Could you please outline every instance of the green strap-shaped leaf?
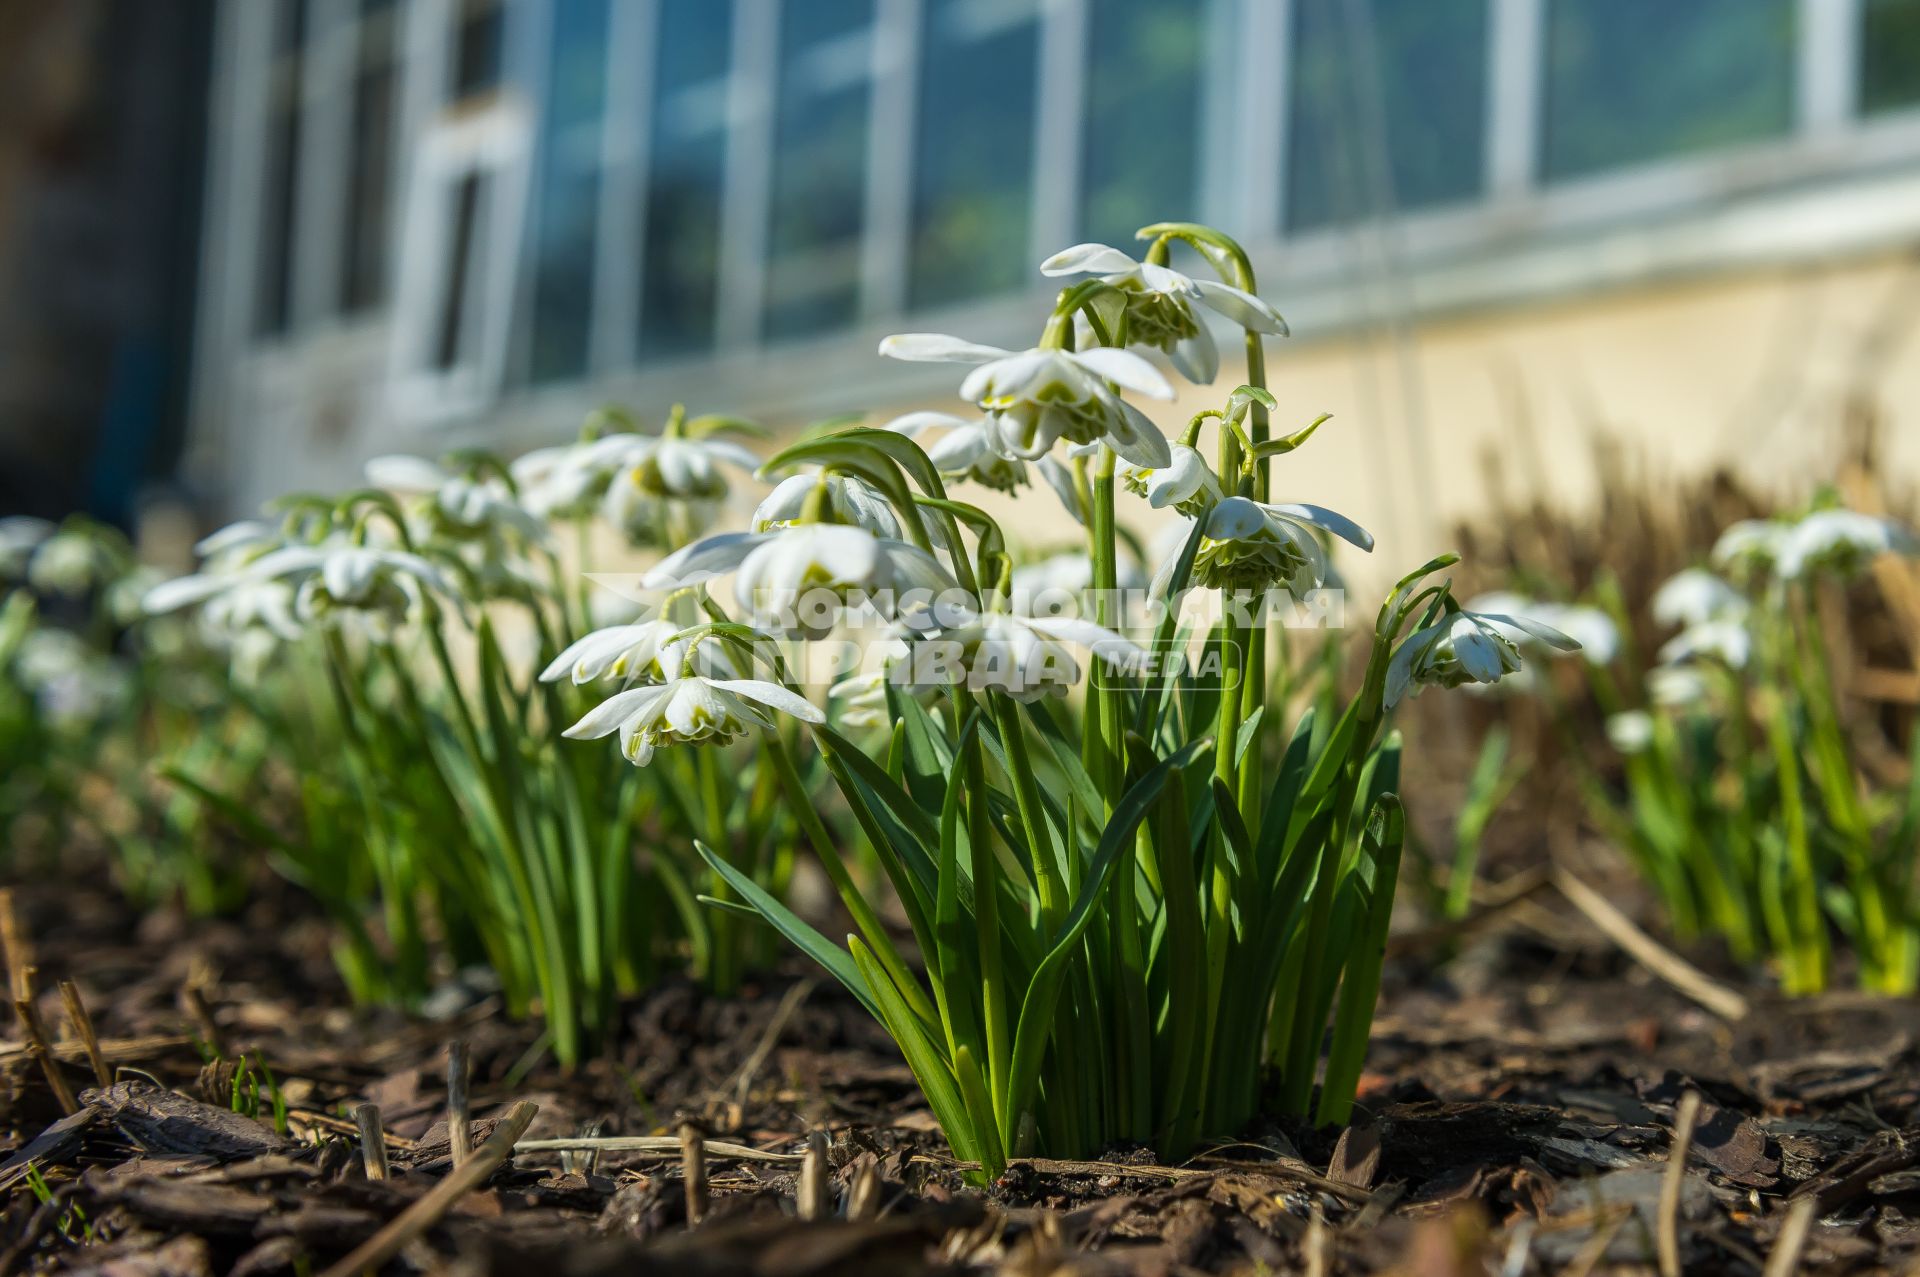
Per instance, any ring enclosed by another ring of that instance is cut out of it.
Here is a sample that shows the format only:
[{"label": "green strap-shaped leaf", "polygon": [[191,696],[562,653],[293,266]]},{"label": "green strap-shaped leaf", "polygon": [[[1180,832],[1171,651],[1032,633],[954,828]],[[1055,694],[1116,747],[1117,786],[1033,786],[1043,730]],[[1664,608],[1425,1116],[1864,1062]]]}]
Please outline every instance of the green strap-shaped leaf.
[{"label": "green strap-shaped leaf", "polygon": [[1007,1111],[1001,1114],[1003,1143],[1011,1143],[1016,1123],[1032,1105],[1037,1090],[1040,1065],[1054,1026],[1053,1014],[1066,964],[1091,920],[1118,854],[1132,852],[1135,831],[1173,772],[1184,767],[1214,745],[1210,738],[1192,742],[1155,766],[1122,797],[1106,827],[1062,931],[1035,972],[1022,1005],[1015,1037]]},{"label": "green strap-shaped leaf", "polygon": [[718,874],[773,927],[836,978],[878,1019],[884,1020],[880,1006],[862,973],[848,953],[832,943],[746,875],[720,857],[703,842],[695,841],[696,849],[714,871]]}]

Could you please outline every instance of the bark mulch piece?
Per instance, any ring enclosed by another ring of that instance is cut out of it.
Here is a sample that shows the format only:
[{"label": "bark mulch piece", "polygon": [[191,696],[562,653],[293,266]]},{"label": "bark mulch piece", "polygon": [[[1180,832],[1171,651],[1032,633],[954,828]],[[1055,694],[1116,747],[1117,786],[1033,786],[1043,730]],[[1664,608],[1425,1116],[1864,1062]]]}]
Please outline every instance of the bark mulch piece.
[{"label": "bark mulch piece", "polygon": [[[1747,989],[1755,1010],[1738,1025],[1714,1019],[1571,928],[1563,946],[1517,932],[1480,939],[1438,974],[1409,953],[1388,983],[1355,1124],[1343,1132],[1265,1121],[1175,1167],[1128,1148],[1089,1161],[1023,1160],[984,1190],[965,1183],[895,1051],[853,1000],[808,970],[766,976],[725,1001],[671,981],[632,1003],[608,1055],[566,1077],[540,1052],[536,1028],[506,1021],[480,981],[450,981],[427,1019],[348,1008],[326,962],[324,932],[276,915],[271,900],[231,924],[130,917],[106,895],[26,888],[18,896],[35,945],[41,1016],[57,1040],[67,1036],[56,981],[78,982],[114,1079],[101,1087],[81,1042],[56,1040],[51,1055],[81,1107],[66,1115],[29,1050],[0,1043],[0,1273],[322,1275],[374,1238],[398,1248],[382,1272],[598,1274],[1075,1274],[1657,1271],[1663,1238],[1687,1272],[1903,1271],[1920,1261],[1920,1007],[1845,995],[1787,1003]],[[446,1051],[456,1038],[470,1048],[475,1158],[516,1103],[538,1106],[512,1157],[466,1192],[432,1192],[456,1171],[446,1121]],[[808,1131],[826,1129],[824,1218],[801,1219],[797,1204]],[[379,1106],[389,1177],[369,1179],[355,1116],[360,1104]],[[706,1189],[690,1203],[680,1140],[698,1132]],[[555,1149],[540,1144],[588,1137],[656,1137],[650,1147]],[[1684,1167],[1668,1164],[1683,1109],[1693,1113]],[[200,991],[208,1024],[180,1000],[189,981]],[[209,1032],[229,1054],[206,1058]]]}]

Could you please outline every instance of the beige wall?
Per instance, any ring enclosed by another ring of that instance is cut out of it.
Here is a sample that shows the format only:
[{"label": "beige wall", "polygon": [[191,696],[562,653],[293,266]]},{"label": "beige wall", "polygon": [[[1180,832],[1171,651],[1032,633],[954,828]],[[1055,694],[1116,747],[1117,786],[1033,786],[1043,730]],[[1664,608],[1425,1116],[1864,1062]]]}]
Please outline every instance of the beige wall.
[{"label": "beige wall", "polygon": [[[1920,311],[1920,264],[1901,255],[1834,265],[1761,271],[1437,318],[1321,339],[1307,333],[1269,345],[1270,383],[1282,406],[1280,429],[1327,411],[1335,415],[1307,447],[1275,464],[1275,499],[1313,501],[1345,512],[1375,533],[1380,545],[1370,562],[1350,553],[1343,561],[1357,585],[1377,587],[1447,546],[1446,530],[1484,500],[1484,449],[1501,449],[1511,484],[1542,483],[1558,502],[1583,503],[1596,494],[1590,442],[1599,428],[1625,443],[1650,475],[1681,474],[1730,463],[1798,500],[1834,473],[1846,397],[1857,388],[1874,393],[1883,412],[1886,468],[1907,485],[1920,480],[1920,355],[1913,330]],[[1009,534],[1031,545],[1071,534],[1046,490],[1035,490],[1016,503],[982,502],[1008,518]],[[1243,378],[1241,367],[1227,366],[1214,387],[1187,393],[1176,406],[1145,405],[1169,432]]]}]

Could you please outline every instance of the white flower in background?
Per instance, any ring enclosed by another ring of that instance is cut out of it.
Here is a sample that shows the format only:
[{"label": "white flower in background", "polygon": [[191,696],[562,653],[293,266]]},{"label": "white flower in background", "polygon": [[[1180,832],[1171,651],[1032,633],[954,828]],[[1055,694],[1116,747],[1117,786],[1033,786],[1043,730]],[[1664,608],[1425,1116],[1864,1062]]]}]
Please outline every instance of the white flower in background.
[{"label": "white flower in background", "polygon": [[930,461],[944,479],[973,481],[991,489],[1010,493],[1030,482],[1025,461],[996,452],[987,420],[983,418],[970,421],[954,415],[930,411],[908,413],[887,423],[883,428],[917,439],[929,430],[940,429],[946,431],[939,440],[926,449]]},{"label": "white flower in background", "polygon": [[532,450],[511,462],[508,469],[520,491],[520,503],[536,517],[579,522],[597,514],[614,477],[630,454],[644,446],[648,438],[628,431],[567,444]]},{"label": "white flower in background", "polygon": [[539,674],[540,681],[553,682],[567,677],[578,686],[604,677],[629,681],[662,677],[659,661],[661,652],[684,627],[663,617],[597,630],[577,640],[557,655]]},{"label": "white flower in background", "polygon": [[[1017,610],[1027,610],[1019,605],[1022,598],[1033,599],[1048,593],[1077,593],[1093,588],[1093,563],[1091,555],[1083,550],[1068,550],[1015,568],[1011,575],[1011,591]],[[1136,590],[1145,586],[1146,578],[1141,569],[1129,559],[1120,559],[1116,564],[1117,587],[1122,590]]]},{"label": "white flower in background", "polygon": [[532,544],[546,540],[546,530],[541,521],[524,507],[507,483],[499,477],[455,474],[424,458],[404,455],[385,455],[368,460],[363,471],[372,485],[423,499],[414,507],[426,532],[460,540],[495,536],[510,532]]},{"label": "white flower in background", "polygon": [[896,514],[878,489],[857,477],[832,474],[806,473],[792,475],[780,481],[754,511],[748,527],[756,533],[778,530],[800,523],[815,492],[824,485],[824,512],[831,521],[863,528],[876,536],[898,540],[902,531]]},{"label": "white flower in background", "polygon": [[1633,755],[1643,752],[1651,746],[1654,735],[1654,722],[1649,714],[1641,710],[1628,710],[1611,715],[1606,721],[1605,727],[1609,741],[1615,750],[1624,755]]},{"label": "white flower in background", "polygon": [[671,554],[642,579],[643,588],[681,588],[734,572],[736,600],[759,620],[787,633],[819,638],[839,622],[838,607],[901,597],[921,590],[932,596],[959,587],[950,574],[933,556],[913,544],[877,536],[861,526],[828,523],[801,523],[762,533],[731,533],[714,536]]},{"label": "white flower in background", "polygon": [[1518,630],[1550,648],[1565,652],[1579,648],[1573,638],[1530,618],[1501,614],[1490,615],[1456,610],[1440,617],[1435,623],[1410,635],[1392,656],[1386,673],[1385,704],[1390,709],[1409,693],[1431,685],[1453,688],[1469,683],[1491,684],[1524,668],[1520,648],[1507,634]]},{"label": "white flower in background", "polygon": [[1920,541],[1912,531],[1891,520],[1844,509],[1814,511],[1793,525],[1780,540],[1776,567],[1781,577],[1790,581],[1822,570],[1846,577],[1857,572],[1879,556],[1891,553],[1912,554],[1920,550]]},{"label": "white flower in background", "polygon": [[84,522],[58,528],[34,549],[27,567],[27,579],[34,588],[45,593],[76,596],[107,585],[121,576],[128,566],[126,556],[108,540],[111,534],[97,525]]},{"label": "white flower in background", "polygon": [[1072,443],[1106,442],[1122,458],[1146,466],[1164,466],[1172,460],[1166,440],[1153,423],[1107,387],[1109,381],[1153,398],[1171,400],[1175,394],[1166,379],[1141,357],[1120,349],[1100,348],[1079,352],[1041,348],[1013,352],[944,335],[915,333],[889,336],[880,343],[880,354],[908,361],[978,364],[962,383],[960,394],[986,412],[985,430],[992,449],[1004,456],[1026,460],[1040,459],[1063,437]]},{"label": "white flower in background", "polygon": [[1203,305],[1243,327],[1265,334],[1287,335],[1287,327],[1279,312],[1258,297],[1218,281],[1194,279],[1164,266],[1137,261],[1123,251],[1102,244],[1083,242],[1043,261],[1040,272],[1049,276],[1095,274],[1127,295],[1125,315],[1128,342],[1160,349],[1186,378],[1196,383],[1210,383],[1218,372],[1219,350],[1204,320],[1194,308]]},{"label": "white flower in background", "polygon": [[[995,690],[1027,703],[1045,696],[1064,697],[1082,674],[1067,645],[1081,646],[1116,668],[1142,661],[1145,651],[1116,632],[1084,619],[1069,617],[1036,617],[996,611],[941,615],[939,629],[908,642],[905,655],[893,663],[887,676],[906,687],[925,688],[960,683],[975,691]],[[903,628],[912,632],[925,617],[909,617]]]},{"label": "white flower in background", "polygon": [[1151,508],[1160,509],[1170,506],[1190,517],[1199,517],[1224,498],[1225,494],[1211,468],[1199,452],[1189,445],[1176,443],[1171,446],[1171,461],[1164,467],[1145,467],[1123,462],[1117,469],[1118,478],[1128,491],[1146,497]]},{"label": "white flower in background", "polygon": [[1649,697],[1655,705],[1668,708],[1678,708],[1696,705],[1707,700],[1711,689],[1705,676],[1695,667],[1661,666],[1648,671],[1647,682]]},{"label": "white flower in background", "polygon": [[592,710],[563,733],[571,739],[596,739],[618,732],[622,755],[636,765],[647,765],[657,748],[673,744],[730,743],[754,728],[772,729],[776,723],[770,711],[778,711],[811,723],[823,723],[824,714],[801,696],[775,683],[751,679],[714,679],[688,670],[685,642],[662,650],[659,659],[663,682],[619,692]]},{"label": "white flower in background", "polygon": [[1752,638],[1744,624],[1736,620],[1716,620],[1691,626],[1670,640],[1660,649],[1659,660],[1668,665],[1680,665],[1697,660],[1714,660],[1735,669],[1744,668],[1751,656]]},{"label": "white flower in background", "polygon": [[41,626],[26,633],[14,657],[14,673],[23,689],[32,696],[40,714],[56,729],[79,729],[93,724],[125,703],[132,689],[129,674],[118,662],[98,651],[71,631]]},{"label": "white flower in background", "polygon": [[1736,522],[1725,529],[1717,540],[1709,556],[1711,563],[1723,568],[1752,571],[1771,567],[1778,556],[1783,538],[1790,525],[1775,519],[1749,519]]},{"label": "white flower in background", "polygon": [[154,588],[169,579],[163,569],[147,564],[137,564],[108,586],[103,597],[103,606],[106,613],[117,625],[125,626],[133,624],[145,615],[144,602],[146,595]]},{"label": "white flower in background", "polygon": [[[1618,653],[1620,641],[1618,628],[1610,616],[1598,608],[1533,600],[1508,590],[1479,595],[1465,603],[1466,612],[1485,617],[1506,615],[1525,617],[1575,640],[1583,656],[1590,665],[1602,666],[1610,664]],[[1537,635],[1519,626],[1502,626],[1502,634],[1521,647],[1538,642]]]},{"label": "white flower in background", "polygon": [[1664,626],[1681,627],[1722,620],[1738,621],[1745,617],[1750,606],[1745,596],[1716,574],[1704,568],[1695,567],[1683,570],[1662,584],[1651,599],[1651,615],[1656,622]]},{"label": "white flower in background", "polygon": [[[853,675],[832,685],[827,692],[828,701],[837,705],[833,717],[840,727],[851,730],[890,726],[895,719],[888,695],[889,676],[884,669],[866,673]],[[925,705],[931,705],[941,694],[938,686],[901,689],[904,693]],[[901,643],[899,649],[903,654],[907,648]]]},{"label": "white flower in background", "polygon": [[722,466],[731,465],[751,474],[759,467],[758,457],[737,443],[713,438],[689,438],[672,434],[664,436],[616,436],[631,441],[617,453],[617,469],[607,485],[600,509],[605,517],[637,544],[653,543],[667,531],[668,515],[677,515],[693,527],[708,522],[731,491]]},{"label": "white flower in background", "polygon": [[[1374,547],[1371,535],[1347,518],[1323,507],[1299,503],[1269,504],[1242,497],[1230,497],[1217,502],[1205,518],[1205,533],[1193,565],[1193,582],[1201,587],[1237,593],[1262,591],[1277,585],[1298,595],[1320,587],[1328,577],[1329,560],[1316,532],[1325,530],[1367,552]],[[1164,595],[1178,554],[1165,559],[1151,592]]]},{"label": "white flower in background", "polygon": [[23,577],[34,549],[55,532],[55,525],[47,520],[31,516],[17,515],[0,518],[0,578],[17,579]]}]

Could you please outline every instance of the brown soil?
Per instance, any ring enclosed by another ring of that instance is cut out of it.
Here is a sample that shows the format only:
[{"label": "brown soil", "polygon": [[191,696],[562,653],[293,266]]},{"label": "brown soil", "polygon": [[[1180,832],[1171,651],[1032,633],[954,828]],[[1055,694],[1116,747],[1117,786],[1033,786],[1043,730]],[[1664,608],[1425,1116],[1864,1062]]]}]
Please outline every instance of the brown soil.
[{"label": "brown soil", "polygon": [[[38,1014],[57,1039],[68,1037],[57,982],[78,983],[119,1084],[102,1092],[77,1041],[53,1049],[82,1110],[67,1119],[29,1050],[1,1045],[0,1273],[318,1274],[379,1231],[447,1175],[446,1046],[470,1044],[477,1143],[514,1101],[539,1105],[525,1139],[675,1134],[694,1122],[708,1140],[794,1155],[812,1129],[828,1132],[827,1219],[800,1220],[798,1158],[754,1162],[709,1152],[704,1219],[690,1230],[681,1153],[525,1151],[404,1245],[386,1270],[518,1274],[807,1274],[1656,1271],[1663,1231],[1687,1272],[1761,1273],[1778,1247],[1801,1245],[1796,1271],[1906,1271],[1920,1255],[1920,1006],[1843,996],[1786,1004],[1749,989],[1755,1011],[1730,1025],[1672,993],[1543,896],[1442,968],[1416,946],[1400,955],[1384,995],[1364,1095],[1365,1122],[1344,1134],[1266,1123],[1178,1167],[1157,1166],[1147,1150],[1116,1150],[1097,1163],[1022,1162],[987,1190],[968,1189],[889,1042],[832,982],[796,965],[721,1001],[672,983],[632,1003],[609,1055],[568,1078],[554,1069],[533,1027],[507,1022],[485,991],[450,983],[429,1020],[345,1007],[319,928],[270,900],[233,923],[132,916],[104,893],[40,887],[15,893],[37,966]],[[231,1111],[235,1056],[270,1067],[288,1107],[290,1139]],[[390,1135],[392,1179],[368,1181],[350,1114],[376,1103]],[[1667,1164],[1684,1095],[1701,1097],[1684,1174],[1668,1184]],[[203,1064],[204,1023],[181,991],[199,989],[225,1057]]]}]

